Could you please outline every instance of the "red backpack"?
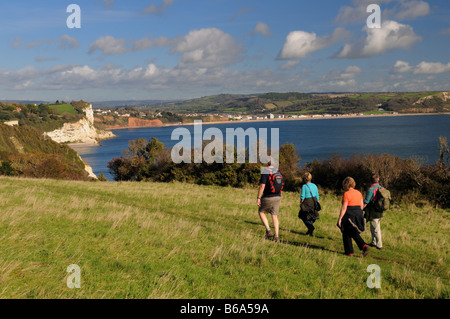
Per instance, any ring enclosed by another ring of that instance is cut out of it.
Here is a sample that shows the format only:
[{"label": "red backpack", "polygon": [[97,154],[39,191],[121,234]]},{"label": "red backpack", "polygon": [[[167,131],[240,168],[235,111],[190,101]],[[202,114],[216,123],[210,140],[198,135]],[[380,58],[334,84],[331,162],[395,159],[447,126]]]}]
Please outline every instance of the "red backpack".
[{"label": "red backpack", "polygon": [[278,169],[277,172],[273,173],[274,174],[271,173],[268,180],[270,188],[270,193],[275,194],[277,194],[282,193],[284,186],[284,179],[280,171]]}]

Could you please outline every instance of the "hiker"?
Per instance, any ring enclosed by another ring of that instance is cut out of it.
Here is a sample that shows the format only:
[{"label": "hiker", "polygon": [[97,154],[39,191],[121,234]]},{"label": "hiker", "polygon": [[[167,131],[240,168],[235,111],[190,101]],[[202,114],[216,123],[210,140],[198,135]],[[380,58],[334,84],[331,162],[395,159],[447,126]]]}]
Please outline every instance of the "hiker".
[{"label": "hiker", "polygon": [[316,185],[312,181],[312,177],[311,173],[307,172],[304,176],[305,183],[302,187],[300,199],[300,210],[299,217],[304,223],[308,230],[307,229],[306,235],[312,236],[315,229],[314,224],[315,220],[319,218],[318,212],[315,207],[314,199],[318,202],[320,201],[318,189]]},{"label": "hiker", "polygon": [[[279,222],[278,217],[282,191],[283,187],[283,178],[280,171],[272,166],[272,159],[267,165],[263,174],[261,174],[259,190],[257,200],[257,204],[259,208],[259,215],[262,222],[266,229],[265,239],[269,239],[273,238],[274,242],[279,242]],[[272,232],[266,214],[271,214],[275,233]]]},{"label": "hiker", "polygon": [[383,246],[382,243],[380,222],[383,215],[383,210],[378,210],[375,204],[375,201],[377,197],[378,190],[382,188],[379,183],[380,178],[378,174],[372,174],[371,179],[372,184],[366,194],[364,201],[364,205],[365,217],[368,222],[370,222],[370,228],[372,237],[372,241],[369,245],[376,248],[381,250]]},{"label": "hiker", "polygon": [[363,252],[363,256],[367,256],[369,251],[369,247],[360,236],[361,233],[365,231],[365,221],[363,217],[363,196],[359,191],[355,189],[356,183],[352,177],[346,177],[342,184],[345,191],[342,201],[342,205],[337,225],[341,229],[343,240],[345,255],[349,256],[353,256],[353,248],[352,239],[355,241],[359,249]]}]

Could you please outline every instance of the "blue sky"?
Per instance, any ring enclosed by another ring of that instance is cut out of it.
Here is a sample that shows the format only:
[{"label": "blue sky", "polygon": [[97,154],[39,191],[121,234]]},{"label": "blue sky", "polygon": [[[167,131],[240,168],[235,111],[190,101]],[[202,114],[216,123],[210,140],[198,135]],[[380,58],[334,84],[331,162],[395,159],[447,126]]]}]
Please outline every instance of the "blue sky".
[{"label": "blue sky", "polygon": [[[0,7],[0,53],[0,99],[47,100],[75,100],[183,99],[222,93],[251,93],[296,91],[301,92],[373,92],[450,90],[450,3],[446,0],[427,1],[423,0],[319,0],[315,1],[283,0],[278,1],[258,0],[168,0],[144,1],[104,0],[40,1],[19,0],[2,3]],[[72,2],[81,8],[81,28],[68,29],[66,21],[70,14],[65,11]],[[367,13],[367,6],[373,3],[381,7],[381,29],[369,29],[366,22],[371,13]]]}]

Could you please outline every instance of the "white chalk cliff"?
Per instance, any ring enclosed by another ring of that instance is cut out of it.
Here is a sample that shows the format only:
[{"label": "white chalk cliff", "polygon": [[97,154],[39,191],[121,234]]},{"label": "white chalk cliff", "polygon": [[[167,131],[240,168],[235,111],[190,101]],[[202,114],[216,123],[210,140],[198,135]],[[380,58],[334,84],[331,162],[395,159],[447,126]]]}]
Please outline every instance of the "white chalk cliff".
[{"label": "white chalk cliff", "polygon": [[[91,104],[86,108],[84,109],[85,115],[82,119],[74,123],[65,123],[62,128],[50,132],[44,133],[46,135],[56,142],[61,143],[80,143],[97,144],[101,140],[116,137],[112,132],[99,130],[94,127],[94,113]],[[85,170],[88,172],[89,176],[96,179],[97,177],[94,173],[91,166],[89,165],[79,156],[85,165]]]},{"label": "white chalk cliff", "polygon": [[83,143],[98,144],[99,140],[107,139],[115,137],[113,133],[109,131],[103,131],[99,130],[94,127],[94,115],[91,103],[87,108],[84,109],[85,117],[77,122],[73,123],[65,123],[62,128],[46,133],[51,139],[59,143]]}]

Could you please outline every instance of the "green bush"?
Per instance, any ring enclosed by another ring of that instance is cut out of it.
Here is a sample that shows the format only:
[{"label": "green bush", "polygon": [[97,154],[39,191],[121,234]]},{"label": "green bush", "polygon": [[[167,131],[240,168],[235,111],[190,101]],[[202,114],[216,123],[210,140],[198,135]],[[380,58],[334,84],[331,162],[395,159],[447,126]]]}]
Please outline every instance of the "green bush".
[{"label": "green bush", "polygon": [[0,157],[2,164],[0,171],[0,175],[16,175],[28,177],[65,179],[82,180],[89,180],[88,175],[84,168],[84,164],[75,151],[66,145],[62,145],[45,136],[43,131],[34,127],[29,126],[17,127],[11,127],[4,125],[0,125]]},{"label": "green bush", "polygon": [[403,159],[387,154],[382,155],[355,155],[347,159],[337,155],[332,156],[332,158],[321,161],[316,161],[307,164],[307,170],[311,172],[315,182],[323,188],[331,190],[338,194],[342,193],[342,181],[348,176],[353,177],[357,183],[356,188],[363,192],[369,188],[371,183],[370,176],[374,173],[378,174],[381,179],[380,184],[390,190],[394,201],[401,202],[399,201],[417,202],[426,200],[446,208],[450,207],[450,174],[448,174],[448,167],[444,168],[439,165],[433,165],[423,166],[418,159]]},{"label": "green bush", "polygon": [[[280,146],[280,168],[285,180],[285,191],[299,192],[303,183],[302,178],[304,171],[312,172],[314,182],[325,192],[342,193],[342,181],[348,176],[353,177],[357,184],[356,188],[364,193],[371,185],[370,177],[373,172],[381,176],[381,184],[390,190],[394,201],[420,202],[424,200],[432,202],[445,208],[450,207],[450,170],[445,156],[441,156],[441,160],[435,165],[423,166],[419,159],[403,159],[388,154],[378,155],[353,155],[348,159],[336,154],[328,159],[307,163],[303,169],[299,167],[300,157],[292,143]],[[212,185],[236,187],[257,186],[260,178],[260,171],[261,163],[240,163],[227,164],[224,158],[224,163],[209,163],[174,164],[171,159],[171,150],[166,148],[157,139],[152,138],[150,142],[144,139],[130,141],[128,150],[124,151],[124,156],[114,159],[108,163],[109,170],[116,181],[135,181],[184,182],[205,185]],[[233,155],[237,156],[236,148]]]},{"label": "green bush", "polygon": [[15,171],[13,167],[11,162],[7,161],[8,162],[2,162],[1,166],[0,167],[0,175],[7,176],[11,176],[15,175]]},{"label": "green bush", "polygon": [[[206,185],[213,185],[237,187],[244,187],[248,185],[254,186],[258,184],[260,177],[260,163],[238,163],[228,164],[225,160],[226,152],[224,152],[224,163],[213,163],[209,164],[205,162],[199,163],[183,164],[176,164],[171,161],[171,150],[165,148],[163,144],[153,137],[150,142],[142,139],[131,141],[129,143],[129,149],[124,151],[124,155],[118,158],[115,158],[108,163],[108,168],[116,181],[138,181],[185,182]],[[300,159],[296,153],[293,145],[287,145],[280,148],[280,169],[285,177],[286,190],[295,190],[299,185],[299,181],[296,175],[300,170],[297,165]],[[237,150],[235,149],[235,156],[237,156]],[[248,151],[246,157],[248,159]]]}]

